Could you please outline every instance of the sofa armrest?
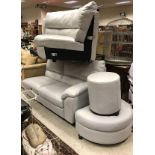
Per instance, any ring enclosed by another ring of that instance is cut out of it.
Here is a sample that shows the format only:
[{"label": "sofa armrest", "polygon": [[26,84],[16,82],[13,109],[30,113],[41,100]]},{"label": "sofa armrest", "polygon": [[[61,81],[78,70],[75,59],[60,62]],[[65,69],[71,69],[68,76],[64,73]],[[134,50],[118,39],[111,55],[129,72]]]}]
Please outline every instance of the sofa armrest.
[{"label": "sofa armrest", "polygon": [[75,122],[75,113],[77,110],[89,105],[89,100],[88,91],[84,91],[86,92],[81,93],[81,95],[74,97],[67,97],[64,101],[64,118],[69,122],[72,124],[76,123]]},{"label": "sofa armrest", "polygon": [[75,97],[80,95],[84,92],[88,90],[88,87],[87,82],[82,82],[84,83],[80,83],[72,86],[68,88],[63,92],[61,97],[63,100],[67,98],[68,97]]},{"label": "sofa armrest", "polygon": [[46,63],[42,63],[40,64],[27,65],[23,65],[22,67],[22,71],[24,69],[25,70],[32,69],[36,69],[41,67],[45,67],[46,65]]},{"label": "sofa armrest", "polygon": [[46,65],[46,63],[41,63],[41,64],[27,65],[22,66],[21,74],[22,78],[22,80],[26,78],[32,77],[45,75]]}]

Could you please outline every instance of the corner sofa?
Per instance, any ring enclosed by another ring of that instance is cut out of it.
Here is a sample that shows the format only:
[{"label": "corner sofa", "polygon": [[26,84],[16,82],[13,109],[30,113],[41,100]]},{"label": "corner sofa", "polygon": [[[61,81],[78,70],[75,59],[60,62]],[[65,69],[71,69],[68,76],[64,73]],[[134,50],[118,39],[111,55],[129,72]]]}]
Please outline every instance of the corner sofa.
[{"label": "corner sofa", "polygon": [[61,11],[53,12],[48,12],[45,18],[43,34],[39,35],[38,35],[34,38],[34,42],[37,48],[38,54],[38,55],[44,59],[53,59],[53,61],[60,60],[85,60],[83,61],[95,60],[96,56],[96,48],[98,33],[99,16],[99,12],[97,10],[98,6],[97,6],[96,2],[93,1],[77,9]]},{"label": "corner sofa", "polygon": [[88,91],[87,84],[86,80],[88,75],[96,72],[106,71],[105,64],[104,60],[98,61],[87,62],[77,61],[70,61],[58,60],[55,62],[49,59],[47,62],[45,74],[44,76],[33,77],[25,79],[22,81],[22,85],[25,89],[29,89],[33,91],[37,94],[37,101],[39,102],[46,107],[72,124],[76,123],[75,122],[75,113],[77,110],[86,106],[89,104]]}]

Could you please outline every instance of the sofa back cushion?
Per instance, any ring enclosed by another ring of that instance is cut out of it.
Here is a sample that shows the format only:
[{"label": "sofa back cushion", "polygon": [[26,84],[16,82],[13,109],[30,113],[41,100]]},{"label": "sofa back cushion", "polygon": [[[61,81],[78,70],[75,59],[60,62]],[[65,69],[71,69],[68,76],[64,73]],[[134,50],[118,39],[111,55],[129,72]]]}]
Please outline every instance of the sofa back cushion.
[{"label": "sofa back cushion", "polygon": [[84,82],[83,80],[73,77],[69,76],[64,76],[66,75],[63,76],[61,81],[67,84],[72,86],[73,85],[74,85]]},{"label": "sofa back cushion", "polygon": [[52,12],[47,13],[45,21],[45,33],[47,34],[51,34],[64,35],[72,37],[78,42],[84,42],[86,35],[92,19],[97,10],[97,6],[95,2],[91,2],[78,9],[64,11]]},{"label": "sofa back cushion", "polygon": [[96,72],[106,71],[105,64],[105,62],[103,61],[99,61],[87,62],[71,61],[67,61],[65,62],[64,63],[64,75],[67,76],[74,78],[75,78],[86,81],[87,79],[87,77],[88,75],[93,73]]},{"label": "sofa back cushion", "polygon": [[83,82],[87,80],[87,76],[93,73],[98,72],[106,71],[105,64],[106,63],[102,60],[98,61],[98,60],[90,62],[71,61],[64,61],[58,60],[55,62],[49,59],[47,62],[45,75],[56,80],[66,83],[69,85],[72,85],[77,84]]},{"label": "sofa back cushion", "polygon": [[53,79],[60,81],[62,78],[64,67],[63,61],[56,60],[58,61],[54,62],[53,61],[49,59],[47,62],[46,66],[46,70],[45,75],[51,78],[55,78]]}]

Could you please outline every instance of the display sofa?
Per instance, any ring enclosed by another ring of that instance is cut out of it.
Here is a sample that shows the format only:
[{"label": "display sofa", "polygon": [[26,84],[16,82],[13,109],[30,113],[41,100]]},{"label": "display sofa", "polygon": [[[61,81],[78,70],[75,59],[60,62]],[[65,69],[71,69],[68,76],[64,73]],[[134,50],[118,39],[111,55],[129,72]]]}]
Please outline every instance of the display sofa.
[{"label": "display sofa", "polygon": [[52,12],[48,12],[45,18],[44,26],[44,30],[43,34],[39,35],[37,35],[34,39],[34,43],[36,44],[38,53],[39,56],[45,59],[52,59],[53,61],[60,60],[82,60],[86,61],[95,60],[96,56],[96,48],[98,33],[98,27],[99,19],[98,21],[99,14],[97,10],[98,6],[97,6],[96,2],[92,1],[78,9],[63,11]]},{"label": "display sofa", "polygon": [[105,64],[104,60],[98,61],[87,62],[77,61],[65,61],[61,60],[54,62],[52,60],[48,60],[47,62],[45,75],[43,76],[33,77],[25,79],[22,81],[22,85],[25,89],[34,91],[37,95],[37,96],[36,100],[46,107],[72,124],[75,123],[75,113],[77,110],[86,106],[89,104],[88,91],[87,84],[86,79],[87,81],[87,76],[93,73],[102,71],[106,71]]}]

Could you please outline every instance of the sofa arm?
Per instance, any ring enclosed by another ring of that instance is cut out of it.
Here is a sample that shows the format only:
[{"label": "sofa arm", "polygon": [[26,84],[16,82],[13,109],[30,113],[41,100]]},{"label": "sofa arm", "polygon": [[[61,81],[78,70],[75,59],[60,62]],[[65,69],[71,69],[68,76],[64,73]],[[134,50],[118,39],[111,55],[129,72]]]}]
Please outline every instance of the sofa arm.
[{"label": "sofa arm", "polygon": [[81,95],[74,97],[67,97],[64,101],[64,118],[69,122],[72,124],[76,123],[75,122],[75,113],[77,110],[89,105],[89,102],[88,91],[84,91],[86,92],[81,93]]},{"label": "sofa arm", "polygon": [[21,74],[22,78],[22,80],[26,78],[38,76],[45,75],[46,65],[46,63],[41,63],[41,64],[27,65],[22,66]]},{"label": "sofa arm", "polygon": [[22,70],[36,69],[38,68],[45,67],[46,67],[46,63],[42,63],[40,64],[27,65],[22,65]]},{"label": "sofa arm", "polygon": [[62,94],[61,99],[63,100],[67,98],[68,97],[75,97],[80,95],[89,89],[88,88],[87,82],[82,82],[84,83],[80,83],[72,86],[66,89]]}]

